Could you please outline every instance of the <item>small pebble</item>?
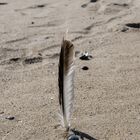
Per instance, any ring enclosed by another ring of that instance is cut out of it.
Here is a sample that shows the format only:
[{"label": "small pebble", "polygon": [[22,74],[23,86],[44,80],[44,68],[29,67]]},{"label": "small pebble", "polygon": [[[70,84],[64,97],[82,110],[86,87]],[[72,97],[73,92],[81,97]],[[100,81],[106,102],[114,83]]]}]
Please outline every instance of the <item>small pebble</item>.
[{"label": "small pebble", "polygon": [[87,70],[90,69],[86,66],[83,66],[82,68],[83,70]]}]

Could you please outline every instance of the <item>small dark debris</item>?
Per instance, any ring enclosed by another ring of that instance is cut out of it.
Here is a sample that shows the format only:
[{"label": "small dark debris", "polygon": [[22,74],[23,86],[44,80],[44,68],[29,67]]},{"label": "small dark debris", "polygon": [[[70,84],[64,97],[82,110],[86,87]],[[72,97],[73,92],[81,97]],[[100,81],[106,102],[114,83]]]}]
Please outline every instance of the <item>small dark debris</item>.
[{"label": "small dark debris", "polygon": [[10,62],[16,62],[20,60],[20,58],[12,58],[11,57]]},{"label": "small dark debris", "polygon": [[82,68],[83,70],[87,70],[90,69],[86,66],[83,66]]},{"label": "small dark debris", "polygon": [[81,7],[83,8],[87,7],[88,4],[82,4]]},{"label": "small dark debris", "polygon": [[120,31],[125,32],[129,30],[130,29],[126,27],[122,27],[124,28]]},{"label": "small dark debris", "polygon": [[4,114],[3,110],[1,113],[0,111],[0,114]]},{"label": "small dark debris", "polygon": [[126,7],[129,5],[125,3],[122,4],[116,3],[115,3],[113,5]]},{"label": "small dark debris", "polygon": [[59,124],[57,125],[55,125],[54,128],[55,129],[59,128],[61,125]]},{"label": "small dark debris", "polygon": [[91,60],[93,57],[92,56],[87,53],[89,52],[86,52],[82,53],[82,55],[80,57],[81,60]]},{"label": "small dark debris", "polygon": [[12,59],[2,61],[0,64],[0,65],[11,64],[15,64],[20,62],[21,58],[10,58]]},{"label": "small dark debris", "polygon": [[125,6],[124,7],[130,6],[129,5],[125,3],[121,5]]},{"label": "small dark debris", "polygon": [[41,5],[36,5],[26,8],[27,9],[34,9],[39,8],[43,8],[47,5],[45,4],[39,4]]},{"label": "small dark debris", "polygon": [[42,8],[46,6],[42,4],[43,5],[37,5],[38,8]]},{"label": "small dark debris", "polygon": [[51,37],[46,36],[48,37],[45,37],[45,39],[49,39]]},{"label": "small dark debris", "polygon": [[97,2],[97,0],[90,0],[90,2]]},{"label": "small dark debris", "polygon": [[93,23],[85,28],[84,29],[89,31],[90,30],[95,26],[95,23]]},{"label": "small dark debris", "polygon": [[42,54],[40,53],[37,54],[40,56],[42,56]]},{"label": "small dark debris", "polygon": [[40,62],[42,62],[43,58],[39,56],[40,57],[27,58],[24,60],[25,64],[32,64]]},{"label": "small dark debris", "polygon": [[140,28],[140,23],[130,23],[126,24],[127,27],[136,28],[140,29],[138,28]]},{"label": "small dark debris", "polygon": [[5,119],[12,120],[16,119],[15,118],[14,116],[7,116],[9,117],[5,117]]},{"label": "small dark debris", "polygon": [[32,24],[36,23],[32,21],[31,24]]},{"label": "small dark debris", "polygon": [[7,5],[9,3],[0,2],[0,5]]}]

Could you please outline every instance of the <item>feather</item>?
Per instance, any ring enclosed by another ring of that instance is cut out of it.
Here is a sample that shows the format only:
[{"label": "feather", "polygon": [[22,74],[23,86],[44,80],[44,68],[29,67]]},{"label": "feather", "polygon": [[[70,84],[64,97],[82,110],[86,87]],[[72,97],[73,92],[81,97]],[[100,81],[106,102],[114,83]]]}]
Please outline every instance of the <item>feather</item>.
[{"label": "feather", "polygon": [[61,46],[61,49],[59,63],[59,73],[58,77],[59,87],[59,101],[61,113],[61,120],[62,126],[63,126],[67,129],[65,130],[69,130],[70,124],[70,120],[73,106],[74,90],[74,45],[69,41],[63,39]]}]

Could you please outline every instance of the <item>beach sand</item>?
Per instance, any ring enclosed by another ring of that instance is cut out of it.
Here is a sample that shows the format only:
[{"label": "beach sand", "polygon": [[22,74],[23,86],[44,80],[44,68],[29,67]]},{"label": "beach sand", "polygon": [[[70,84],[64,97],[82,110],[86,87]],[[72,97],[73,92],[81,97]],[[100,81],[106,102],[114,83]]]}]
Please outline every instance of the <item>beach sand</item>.
[{"label": "beach sand", "polygon": [[[71,121],[71,127],[92,137],[99,140],[140,140],[140,0],[94,0],[96,1],[84,0],[11,0],[4,0],[0,2],[0,140],[64,140],[63,134],[64,132],[59,123],[57,114],[59,109],[58,98],[58,64],[60,48],[62,39],[68,29],[67,39],[71,40],[75,46],[76,56],[75,63],[76,67],[75,74],[75,92],[74,109]],[[80,60],[79,55],[86,51],[94,57],[88,61]],[[87,66],[89,70],[83,70],[82,66]]]}]

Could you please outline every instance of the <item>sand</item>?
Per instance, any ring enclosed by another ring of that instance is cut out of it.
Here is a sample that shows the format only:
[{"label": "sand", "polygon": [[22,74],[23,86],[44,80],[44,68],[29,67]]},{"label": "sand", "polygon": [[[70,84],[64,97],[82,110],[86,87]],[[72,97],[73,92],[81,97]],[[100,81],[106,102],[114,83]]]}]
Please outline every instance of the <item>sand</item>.
[{"label": "sand", "polygon": [[[59,109],[58,98],[58,63],[61,41],[67,30],[68,30],[67,38],[72,41],[75,46],[76,56],[75,65],[76,63],[75,78],[75,91],[74,110],[71,121],[71,127],[88,135],[93,139],[102,140],[140,140],[140,0],[99,0],[90,2],[90,0],[8,0],[4,0],[0,2],[0,140],[64,140],[63,134],[64,132],[59,122],[57,114]],[[94,57],[90,61],[79,60],[80,54],[86,51]],[[89,70],[83,70],[82,66],[87,66]],[[15,117],[10,119],[8,117]]]}]

